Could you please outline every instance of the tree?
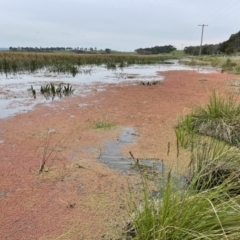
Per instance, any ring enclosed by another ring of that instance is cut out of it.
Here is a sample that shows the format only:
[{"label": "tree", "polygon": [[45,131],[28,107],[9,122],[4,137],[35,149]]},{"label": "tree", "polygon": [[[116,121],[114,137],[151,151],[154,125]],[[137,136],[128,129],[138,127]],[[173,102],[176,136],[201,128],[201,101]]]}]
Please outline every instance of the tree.
[{"label": "tree", "polygon": [[109,54],[111,53],[111,49],[107,48],[106,47],[105,51],[108,55]]},{"label": "tree", "polygon": [[149,48],[141,48],[134,50],[139,54],[155,54],[164,53],[168,53],[177,49],[171,45],[166,45],[164,46],[157,46]]}]

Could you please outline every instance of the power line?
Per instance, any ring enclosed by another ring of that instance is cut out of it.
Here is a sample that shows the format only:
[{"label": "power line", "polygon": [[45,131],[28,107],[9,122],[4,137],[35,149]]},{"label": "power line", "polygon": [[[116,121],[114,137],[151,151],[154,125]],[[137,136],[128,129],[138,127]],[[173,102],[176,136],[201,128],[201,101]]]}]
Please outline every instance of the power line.
[{"label": "power line", "polygon": [[[237,0],[230,0],[226,3],[227,2],[224,2],[225,4],[221,6],[219,6],[221,7],[216,10],[218,11],[216,11],[210,16],[206,18],[203,22],[209,21],[207,20],[212,18],[214,18],[212,17],[220,12],[221,14],[221,12],[224,8],[229,6],[229,4],[231,4],[235,1]],[[192,32],[192,36],[196,36],[196,35],[198,31],[197,25],[196,27]],[[214,9],[214,6],[212,6],[212,9]],[[210,7],[209,5],[208,9]]]},{"label": "power line", "polygon": [[224,13],[226,14],[218,16],[219,17],[215,19],[210,23],[213,23],[229,15],[230,14],[234,13],[235,12],[240,9],[240,5],[238,8],[234,8],[233,11],[227,12]]},{"label": "power line", "polygon": [[[227,2],[225,1],[219,1],[217,5],[211,5],[212,9],[216,11],[212,11],[212,14],[206,18],[203,22],[208,22],[208,24],[212,25],[212,23],[218,22],[218,21],[235,12],[240,9],[239,2],[240,4],[240,1],[238,0],[228,0]],[[200,50],[200,54],[201,56],[202,46],[203,34],[204,30],[204,26],[209,26],[204,24],[202,25],[198,25],[198,26],[202,26],[202,32]],[[197,25],[195,30],[193,29],[191,34],[195,36],[198,30],[197,31]]]},{"label": "power line", "polygon": [[201,55],[202,47],[203,36],[204,28],[205,26],[209,26],[208,25],[202,24],[203,25],[199,25],[197,26],[202,26],[202,32],[201,37],[201,41],[199,53],[199,57]]},{"label": "power line", "polygon": [[208,23],[211,19],[211,22],[213,18],[214,19],[220,15],[223,15],[221,14],[227,11],[225,10],[228,10],[232,8],[238,1],[237,2],[233,2],[237,0],[232,0],[231,2],[231,0],[227,2],[228,3],[224,5],[210,16],[203,21],[204,22],[208,21]]}]

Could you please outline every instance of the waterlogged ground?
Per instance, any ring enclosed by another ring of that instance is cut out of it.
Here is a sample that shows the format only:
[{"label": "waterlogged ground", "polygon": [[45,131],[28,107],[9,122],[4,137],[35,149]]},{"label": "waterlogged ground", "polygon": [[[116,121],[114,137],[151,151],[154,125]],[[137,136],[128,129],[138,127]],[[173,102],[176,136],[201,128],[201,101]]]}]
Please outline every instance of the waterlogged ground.
[{"label": "waterlogged ground", "polygon": [[[141,163],[141,159],[158,159],[168,167],[172,167],[174,171],[185,172],[185,167],[188,163],[188,153],[183,151],[177,158],[176,140],[173,129],[179,116],[190,111],[192,106],[202,104],[208,99],[208,96],[214,89],[224,93],[238,86],[232,86],[232,80],[237,81],[239,77],[224,73],[212,72],[194,69],[156,72],[162,68],[171,68],[175,65],[149,67],[153,72],[147,72],[146,76],[156,79],[163,79],[162,84],[151,86],[144,86],[139,84],[144,71],[136,68],[129,68],[127,74],[121,79],[114,76],[125,73],[119,70],[114,72],[103,69],[99,71],[107,82],[99,83],[101,78],[97,77],[98,71],[89,75],[80,75],[75,78],[56,77],[32,76],[23,76],[20,84],[16,78],[10,79],[1,76],[1,97],[8,96],[10,100],[14,98],[12,93],[18,93],[16,100],[20,102],[29,101],[29,108],[35,103],[25,90],[32,84],[38,82],[40,87],[41,81],[68,81],[78,89],[72,97],[63,98],[59,101],[54,101],[36,100],[45,102],[36,106],[30,111],[7,114],[0,119],[0,150],[1,154],[0,163],[0,239],[14,240],[19,239],[30,240],[34,239],[49,240],[56,239],[60,240],[99,239],[126,239],[122,235],[124,223],[129,217],[128,202],[130,198],[130,190],[134,195],[141,187],[141,179],[137,173],[133,174],[129,170],[121,172],[115,169],[111,160],[107,160],[109,147],[113,143],[119,157],[127,161],[130,151]],[[101,120],[113,122],[116,126],[107,130],[95,129],[95,122]],[[45,158],[46,164],[43,172],[39,173],[40,165]],[[128,78],[141,71],[141,75],[135,78]],[[133,166],[135,160],[131,160],[125,166]],[[90,82],[89,78],[94,78],[91,85],[86,84],[86,79]],[[83,77],[85,82],[74,82]],[[126,140],[126,144],[121,144],[120,149],[118,143]],[[18,109],[15,104],[13,100],[13,109]],[[24,103],[22,109],[27,109]]]},{"label": "waterlogged ground", "polygon": [[[52,101],[50,97],[49,101],[39,94],[41,85],[45,85],[51,82],[57,84],[62,83],[70,83],[75,90],[74,95],[85,95],[93,91],[100,91],[104,90],[104,84],[120,83],[124,82],[149,81],[161,81],[165,78],[161,75],[157,75],[157,72],[177,70],[186,70],[204,73],[215,72],[219,71],[210,67],[192,67],[181,65],[176,61],[168,61],[169,64],[147,65],[126,67],[122,69],[111,70],[101,67],[93,67],[89,66],[79,69],[79,73],[74,77],[70,76],[72,75],[49,73],[42,71],[32,74],[20,74],[4,76],[6,75],[0,75],[0,118],[4,118],[21,112],[25,112],[33,108],[37,103],[44,103],[48,104]],[[32,92],[27,90],[32,86],[37,92],[37,98],[33,99]],[[54,100],[58,100],[57,96]]]}]

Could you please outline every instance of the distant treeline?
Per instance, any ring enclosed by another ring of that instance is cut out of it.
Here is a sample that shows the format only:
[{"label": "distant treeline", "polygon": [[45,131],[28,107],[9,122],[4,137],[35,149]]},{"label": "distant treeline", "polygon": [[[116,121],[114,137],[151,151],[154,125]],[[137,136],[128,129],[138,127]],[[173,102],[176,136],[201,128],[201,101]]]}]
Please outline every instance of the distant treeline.
[{"label": "distant treeline", "polygon": [[134,50],[139,54],[155,54],[164,53],[168,53],[174,50],[176,50],[176,48],[171,45],[166,45],[164,46],[157,46],[149,48],[141,48]]},{"label": "distant treeline", "polygon": [[76,47],[78,48],[66,47],[49,47],[45,48],[41,47],[9,47],[9,50],[15,52],[51,52],[66,51],[70,52],[69,51],[77,53],[110,53],[111,51],[111,49],[107,48],[105,50],[99,49],[101,50],[97,50],[96,46],[95,48],[89,47],[91,48],[82,48]]},{"label": "distant treeline", "polygon": [[[206,44],[202,46],[202,54],[206,55],[219,54],[231,54],[240,52],[240,30],[238,33],[234,34],[232,34],[228,40],[218,44]],[[199,53],[200,47],[198,46],[187,46],[189,47],[185,47],[184,50],[186,54],[194,55],[198,55]]]}]

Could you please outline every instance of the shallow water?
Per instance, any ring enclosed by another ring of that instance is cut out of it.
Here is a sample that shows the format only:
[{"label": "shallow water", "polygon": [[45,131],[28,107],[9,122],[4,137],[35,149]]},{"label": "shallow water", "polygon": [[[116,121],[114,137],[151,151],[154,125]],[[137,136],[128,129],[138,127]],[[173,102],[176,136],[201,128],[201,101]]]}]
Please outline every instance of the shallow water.
[{"label": "shallow water", "polygon": [[[125,156],[124,155],[121,150],[123,146],[131,145],[136,143],[138,135],[132,127],[126,127],[122,129],[120,136],[119,136],[116,141],[108,141],[97,159],[99,162],[104,164],[111,169],[119,171],[121,173],[131,174],[135,174],[140,173],[148,179],[153,180],[157,184],[161,183],[164,184],[163,180],[168,174],[171,170],[166,167],[163,160],[157,159],[142,159],[137,160],[132,158],[129,153],[129,157]],[[187,185],[187,179],[185,176],[174,173],[172,173],[171,176],[173,183],[174,187],[179,190],[184,190]],[[157,190],[153,191],[153,196],[159,194],[159,185]],[[89,149],[84,149],[87,151]]]},{"label": "shallow water", "polygon": [[123,128],[121,134],[116,141],[108,141],[98,158],[98,161],[106,165],[110,168],[116,170],[117,170],[123,173],[134,173],[138,172],[142,170],[145,171],[147,170],[149,175],[154,173],[154,175],[159,174],[162,170],[162,166],[163,166],[161,161],[142,159],[137,163],[136,160],[130,157],[124,156],[121,151],[122,147],[127,145],[134,144],[136,141],[137,135],[133,129],[134,128],[127,127],[129,128]]},{"label": "shallow water", "polygon": [[[4,75],[0,75],[0,118],[5,118],[15,114],[31,110],[37,103],[51,103],[51,99],[47,100],[42,96],[39,93],[41,85],[44,85],[51,82],[56,84],[62,82],[71,84],[75,90],[74,95],[86,95],[94,87],[95,90],[100,91],[104,90],[104,87],[101,87],[101,83],[115,83],[115,84],[128,81],[159,81],[164,80],[162,76],[157,75],[157,72],[165,71],[184,70],[201,72],[202,73],[217,72],[218,70],[211,67],[194,67],[181,65],[176,61],[171,61],[172,64],[139,65],[135,65],[123,68],[124,69],[109,70],[103,67],[99,67],[85,66],[79,70],[83,72],[86,70],[90,73],[86,74],[79,74],[74,77],[66,74],[61,74],[49,73],[42,71],[32,74],[24,74],[8,75],[7,77]],[[33,99],[32,95],[28,90],[31,86],[32,85],[37,92],[37,99]],[[99,87],[94,86],[97,82]]]}]

